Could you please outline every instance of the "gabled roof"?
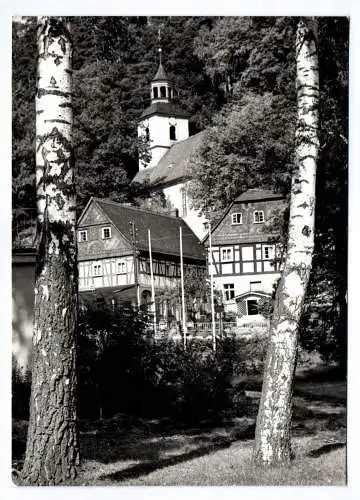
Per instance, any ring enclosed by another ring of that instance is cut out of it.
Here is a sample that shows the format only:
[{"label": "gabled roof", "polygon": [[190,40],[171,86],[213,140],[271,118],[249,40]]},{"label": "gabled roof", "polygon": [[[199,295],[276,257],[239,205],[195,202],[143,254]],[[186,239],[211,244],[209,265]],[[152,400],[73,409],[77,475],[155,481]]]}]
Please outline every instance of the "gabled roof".
[{"label": "gabled roof", "polygon": [[157,165],[153,167],[147,168],[138,172],[132,182],[149,186],[159,186],[175,183],[186,178],[191,178],[191,156],[195,154],[201,143],[204,134],[204,130],[182,141],[174,143],[161,159]]},{"label": "gabled roof", "polygon": [[184,118],[189,118],[190,114],[186,112],[176,105],[171,102],[163,102],[153,102],[144,110],[140,116],[140,120],[151,116],[155,114],[157,115],[173,117]]},{"label": "gabled roof", "polygon": [[179,217],[165,215],[134,207],[121,204],[105,199],[92,198],[90,202],[95,202],[103,212],[126,239],[130,240],[130,221],[135,224],[137,231],[136,237],[138,250],[148,251],[148,228],[151,232],[152,252],[175,256],[180,256],[179,235],[179,228],[182,227],[183,241],[183,253],[184,257],[200,260],[205,260],[204,250],[196,236],[185,222],[184,220]]},{"label": "gabled roof", "polygon": [[152,81],[154,82],[157,81],[164,81],[168,80],[167,74],[166,73],[161,62],[160,62],[155,76]]},{"label": "gabled roof", "polygon": [[[253,188],[255,189],[250,189],[244,192],[235,199],[223,213],[219,220],[213,225],[211,233],[213,234],[225,218],[235,204],[257,201],[265,201],[273,199],[285,199],[284,194],[276,193],[270,190],[260,189]],[[243,243],[258,242],[258,243],[270,240],[277,234],[260,234],[256,235],[248,234],[229,236],[225,239],[228,244],[234,243]],[[214,245],[221,244],[223,237],[218,238],[214,237],[212,242]],[[202,241],[203,244],[207,245],[209,234],[207,234]]]}]

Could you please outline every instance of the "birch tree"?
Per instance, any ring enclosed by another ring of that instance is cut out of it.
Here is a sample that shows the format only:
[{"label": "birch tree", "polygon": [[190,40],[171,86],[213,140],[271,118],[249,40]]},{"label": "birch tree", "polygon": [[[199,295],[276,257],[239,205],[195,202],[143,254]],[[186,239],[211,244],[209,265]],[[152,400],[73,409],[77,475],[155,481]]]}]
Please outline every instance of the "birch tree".
[{"label": "birch tree", "polygon": [[76,425],[76,386],[75,363],[76,350],[75,333],[77,318],[77,272],[75,226],[76,218],[76,206],[74,182],[72,136],[72,75],[71,71],[72,49],[69,27],[63,18],[57,18],[44,16],[38,18],[37,44],[38,48],[38,71],[36,95],[36,178],[39,242],[36,270],[32,365],[32,382],[30,404],[30,416],[24,465],[21,477],[26,484],[51,485],[63,483],[74,478],[79,460],[78,441]]},{"label": "birch tree", "polygon": [[290,430],[292,411],[292,391],[296,360],[299,322],[311,268],[314,245],[315,193],[316,169],[319,148],[318,129],[319,83],[317,46],[315,22],[308,20],[300,20],[297,28],[296,41],[296,84],[298,113],[295,143],[295,166],[292,179],[287,253],[280,282],[276,293],[273,316],[271,322],[269,344],[264,373],[262,392],[256,426],[255,443],[253,457],[255,463],[262,465],[272,465],[289,462],[291,455]]}]

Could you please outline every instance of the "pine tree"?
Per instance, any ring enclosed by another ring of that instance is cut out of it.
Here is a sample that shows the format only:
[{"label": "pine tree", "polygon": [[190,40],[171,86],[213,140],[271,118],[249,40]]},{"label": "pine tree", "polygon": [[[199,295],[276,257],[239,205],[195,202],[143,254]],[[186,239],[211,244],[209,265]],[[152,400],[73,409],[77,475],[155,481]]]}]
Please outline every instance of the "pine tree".
[{"label": "pine tree", "polygon": [[79,455],[76,422],[76,374],[75,370],[76,348],[75,336],[77,317],[77,274],[75,225],[76,219],[76,206],[74,182],[72,135],[72,74],[71,70],[72,48],[69,28],[64,19],[43,16],[38,18],[38,82],[36,94],[36,177],[39,230],[40,235],[36,271],[30,415],[25,460],[21,478],[26,484],[39,485],[51,485],[63,483],[75,478]]}]

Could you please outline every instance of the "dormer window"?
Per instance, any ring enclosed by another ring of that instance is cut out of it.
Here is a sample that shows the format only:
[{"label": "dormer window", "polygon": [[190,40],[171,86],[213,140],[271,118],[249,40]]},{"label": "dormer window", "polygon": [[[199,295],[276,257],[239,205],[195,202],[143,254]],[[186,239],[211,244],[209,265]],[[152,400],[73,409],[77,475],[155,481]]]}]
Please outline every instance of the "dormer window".
[{"label": "dormer window", "polygon": [[170,140],[174,140],[175,142],[176,138],[176,129],[175,125],[170,125],[169,130],[169,132]]},{"label": "dormer window", "polygon": [[88,241],[88,235],[87,230],[80,230],[78,233],[78,240],[79,242],[83,242]]},{"label": "dormer window", "polygon": [[103,227],[102,230],[102,239],[110,239],[111,237],[111,227],[109,226],[107,227]]},{"label": "dormer window", "polygon": [[263,223],[264,221],[264,212],[262,211],[254,211],[254,223]]},{"label": "dormer window", "polygon": [[232,225],[238,225],[243,223],[242,220],[242,213],[233,213],[231,217],[232,223]]}]

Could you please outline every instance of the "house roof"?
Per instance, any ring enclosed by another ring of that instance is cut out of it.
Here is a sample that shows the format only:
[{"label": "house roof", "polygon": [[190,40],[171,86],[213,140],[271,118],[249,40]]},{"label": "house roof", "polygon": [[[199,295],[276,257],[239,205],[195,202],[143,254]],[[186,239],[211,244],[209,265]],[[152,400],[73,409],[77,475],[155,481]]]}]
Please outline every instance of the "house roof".
[{"label": "house roof", "polygon": [[[223,234],[212,234],[212,246],[224,245],[231,244],[237,244],[260,243],[270,243],[274,241],[274,238],[278,237],[278,234],[274,234],[264,233],[257,234],[247,233],[243,234],[238,234],[228,235],[224,236]],[[206,247],[209,246],[208,237],[206,237],[206,241],[203,242]]]},{"label": "house roof", "polygon": [[163,102],[153,102],[144,110],[140,116],[140,120],[146,118],[155,114],[165,116],[184,118],[189,118],[190,114],[186,112],[172,102]]},{"label": "house roof", "polygon": [[147,168],[138,172],[131,183],[145,184],[148,186],[158,186],[175,183],[182,179],[191,177],[191,156],[195,154],[201,143],[204,134],[204,130],[182,141],[174,143],[161,159],[157,165],[153,167]]},{"label": "house roof", "polygon": [[168,80],[167,74],[166,73],[161,62],[160,62],[155,76],[152,81],[154,82],[157,81],[163,81]]},{"label": "house roof", "polygon": [[180,256],[179,239],[179,228],[182,227],[183,241],[183,255],[188,258],[198,260],[205,260],[204,249],[195,235],[182,218],[157,213],[135,207],[127,206],[107,200],[94,198],[92,200],[98,205],[103,212],[126,238],[130,241],[130,222],[134,222],[137,230],[136,239],[138,249],[148,251],[148,228],[151,232],[152,252],[162,254]]},{"label": "house roof", "polygon": [[256,189],[250,189],[244,192],[235,199],[234,202],[241,202],[260,201],[272,199],[279,199],[284,198],[284,196],[278,193],[274,193],[273,191],[262,189],[258,189],[254,188]]}]

